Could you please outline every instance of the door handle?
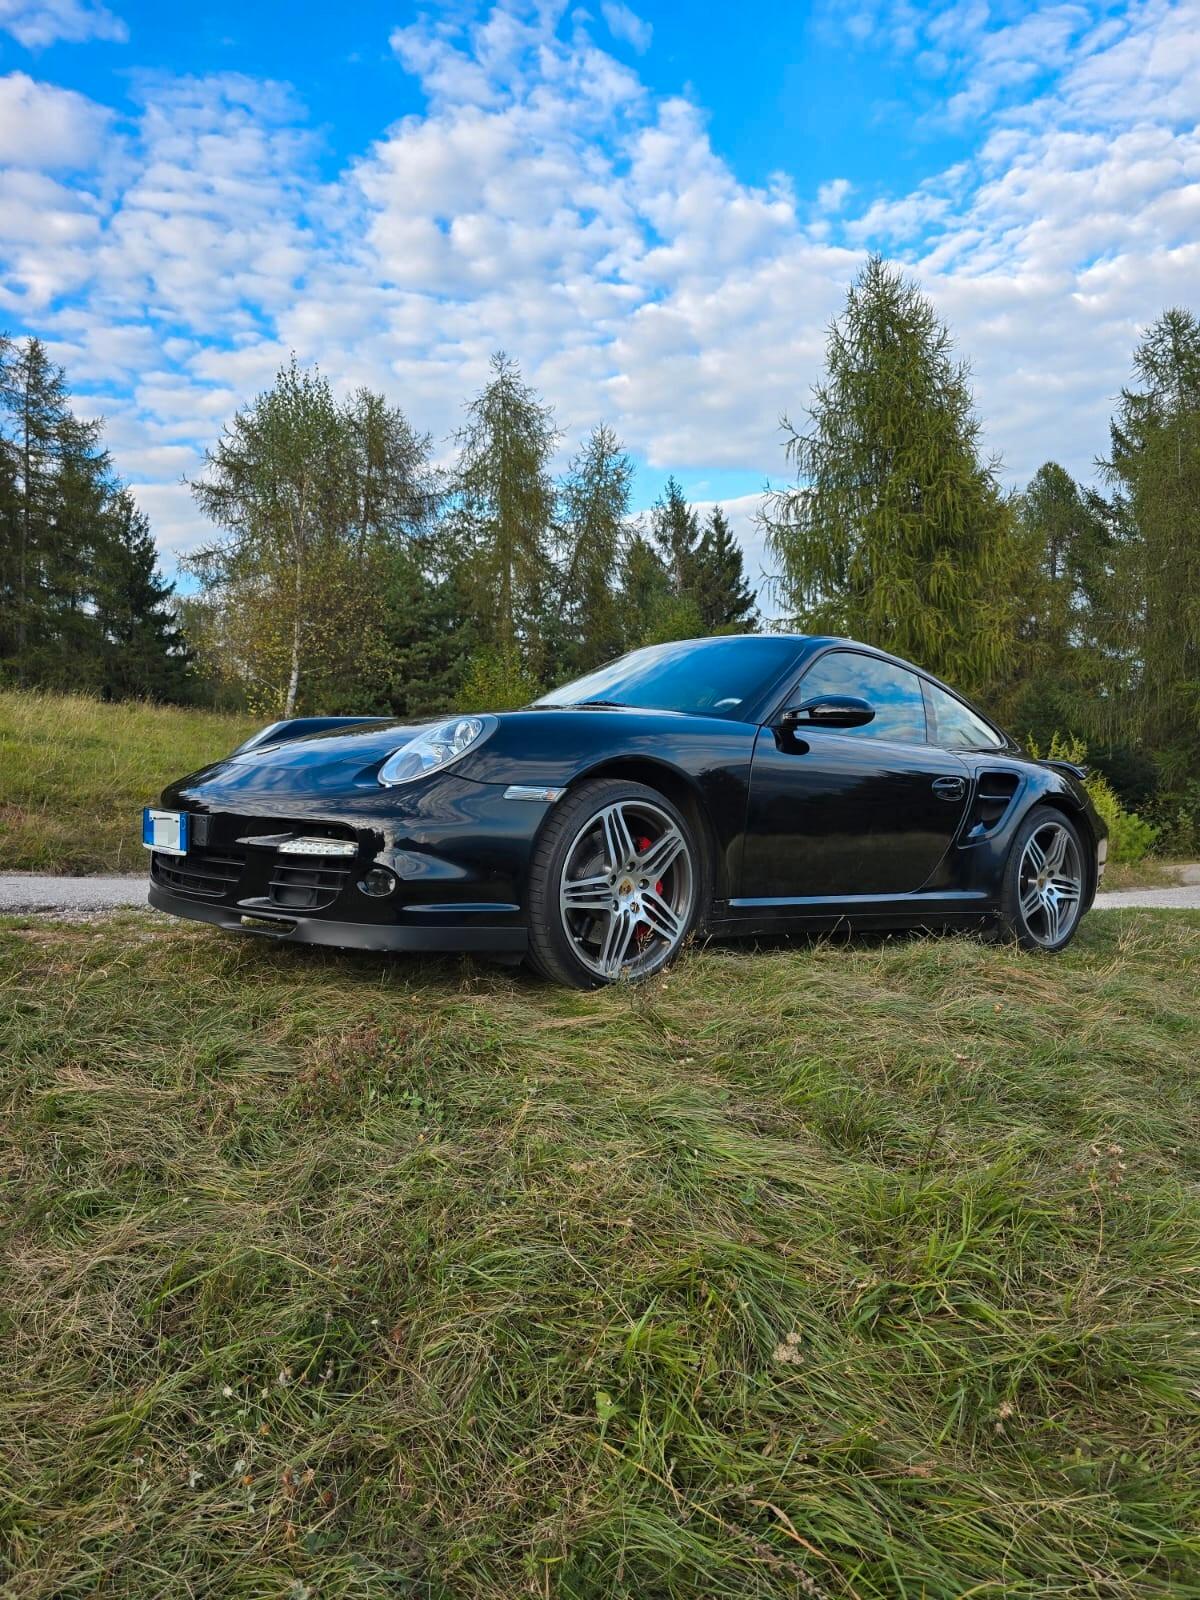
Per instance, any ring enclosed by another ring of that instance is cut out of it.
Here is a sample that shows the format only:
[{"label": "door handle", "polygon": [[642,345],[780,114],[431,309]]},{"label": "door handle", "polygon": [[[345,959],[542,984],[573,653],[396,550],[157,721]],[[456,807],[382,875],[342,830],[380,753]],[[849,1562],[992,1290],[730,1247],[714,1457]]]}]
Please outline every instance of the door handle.
[{"label": "door handle", "polygon": [[958,800],[964,797],[966,788],[965,779],[955,776],[940,776],[933,780],[932,787],[935,794],[941,799],[948,801]]}]

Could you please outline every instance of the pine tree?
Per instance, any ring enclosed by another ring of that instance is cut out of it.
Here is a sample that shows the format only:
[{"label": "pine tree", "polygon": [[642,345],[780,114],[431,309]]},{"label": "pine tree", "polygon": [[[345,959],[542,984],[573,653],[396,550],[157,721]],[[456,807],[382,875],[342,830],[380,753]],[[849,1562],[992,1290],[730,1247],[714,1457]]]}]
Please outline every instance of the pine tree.
[{"label": "pine tree", "polygon": [[17,652],[19,557],[22,512],[19,479],[19,460],[12,403],[14,388],[13,370],[15,353],[11,338],[0,333],[0,679],[15,672]]},{"label": "pine tree", "polygon": [[755,607],[754,594],[745,580],[743,552],[721,507],[716,505],[712,510],[700,541],[695,562],[695,593],[703,628],[707,632],[752,630]]},{"label": "pine tree", "polygon": [[108,537],[106,519],[117,485],[109,458],[100,445],[100,423],[82,423],[67,411],[60,420],[56,437],[57,469],[50,495],[51,512],[42,534],[38,575],[40,587],[39,645],[30,644],[27,657],[29,669],[41,684],[102,692],[107,657],[94,603],[97,572]]},{"label": "pine tree", "polygon": [[1125,630],[1139,664],[1134,702],[1141,735],[1168,753],[1169,778],[1181,781],[1200,757],[1200,320],[1184,309],[1166,310],[1145,336],[1133,358],[1138,387],[1124,389],[1111,432],[1111,459],[1105,467],[1117,491],[1118,509],[1131,534],[1122,553],[1121,576],[1127,595]]},{"label": "pine tree", "polygon": [[490,381],[467,407],[467,421],[457,436],[459,453],[450,481],[452,516],[469,558],[473,611],[483,640],[536,676],[540,673],[544,655],[542,620],[547,612],[553,577],[548,543],[556,499],[549,465],[559,437],[551,411],[523,381],[518,366],[501,352],[492,357]]},{"label": "pine tree", "polygon": [[844,316],[829,330],[826,379],[815,388],[808,431],[800,433],[785,420],[788,458],[797,472],[797,486],[772,495],[764,519],[768,543],[780,563],[779,592],[801,628],[854,636],[920,662],[969,692],[985,690],[1011,666],[1015,613],[1010,581],[1018,558],[1012,512],[997,483],[994,465],[979,460],[979,430],[965,367],[954,359],[952,339],[925,296],[878,257],[872,257],[850,289]]},{"label": "pine tree", "polygon": [[651,537],[667,572],[672,594],[677,598],[695,597],[700,531],[696,514],[688,503],[677,480],[671,475],[651,514]]},{"label": "pine tree", "polygon": [[558,541],[561,565],[562,618],[567,640],[563,668],[572,675],[583,672],[618,654],[623,646],[623,619],[615,584],[628,511],[633,468],[612,430],[603,425],[595,428],[569,466],[562,488]]},{"label": "pine tree", "polygon": [[639,528],[634,528],[628,536],[621,556],[619,592],[626,649],[696,637],[703,633],[704,629],[694,591],[680,595],[675,592],[672,574],[651,541]]},{"label": "pine tree", "polygon": [[1112,643],[1111,609],[1114,597],[1112,567],[1116,544],[1111,508],[1095,490],[1083,490],[1057,462],[1043,463],[1015,503],[1022,561],[1014,588],[1022,606],[1018,629],[1023,646],[1024,676],[1011,685],[1006,710],[1014,726],[1046,745],[1056,733],[1081,735],[1092,741],[1112,738],[1111,713],[1119,695],[1123,663]]},{"label": "pine tree", "polygon": [[349,467],[348,488],[351,504],[351,523],[365,544],[379,537],[405,541],[429,531],[443,491],[439,474],[431,467],[432,436],[415,431],[400,407],[389,405],[383,395],[360,387],[342,410],[349,440]]},{"label": "pine tree", "polygon": [[55,606],[51,597],[56,578],[61,583],[55,525],[61,486],[62,451],[70,419],[64,373],[51,362],[41,341],[31,337],[22,345],[10,346],[7,360],[0,369],[0,402],[10,418],[14,502],[8,561],[12,599],[9,669],[19,684],[42,681],[44,669],[53,652]]},{"label": "pine tree", "polygon": [[170,603],[171,590],[157,578],[153,545],[145,522],[117,478],[102,439],[102,422],[79,420],[71,410],[64,372],[50,361],[41,342],[31,338],[20,345],[0,340],[0,590],[4,602],[0,619],[0,660],[17,683],[116,694],[173,695],[186,687]]},{"label": "pine tree", "polygon": [[190,699],[196,688],[189,674],[190,659],[174,604],[174,585],[164,580],[157,566],[157,554],[147,518],[125,488],[113,494],[103,514],[103,536],[98,542],[91,584],[97,627],[102,642],[103,662],[100,689],[106,697],[180,701]]},{"label": "pine tree", "polygon": [[624,632],[622,643],[627,650],[641,644],[648,622],[671,598],[670,578],[654,547],[636,525],[628,534],[619,560],[619,584],[620,606]]}]

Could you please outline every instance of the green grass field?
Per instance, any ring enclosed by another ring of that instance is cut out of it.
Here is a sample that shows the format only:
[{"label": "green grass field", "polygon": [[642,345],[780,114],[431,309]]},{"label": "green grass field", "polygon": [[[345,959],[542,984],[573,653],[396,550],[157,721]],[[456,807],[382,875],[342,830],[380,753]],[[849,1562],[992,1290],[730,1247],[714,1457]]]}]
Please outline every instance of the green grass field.
[{"label": "green grass field", "polygon": [[0,925],[0,1211],[6,1220],[0,1312],[0,1583],[22,1600],[81,1596],[640,1600],[727,1597],[1200,1597],[1197,1064],[1200,1059],[1200,916],[1093,914],[1073,948],[1053,961],[960,939],[697,953],[650,987],[584,996],[459,963],[418,965],[237,940],[132,914],[91,926]]},{"label": "green grass field", "polygon": [[195,770],[237,746],[263,719],[127,703],[109,704],[82,697],[0,690],[0,869],[69,873],[132,872],[143,868],[140,827],[142,806],[155,799],[166,782]]}]

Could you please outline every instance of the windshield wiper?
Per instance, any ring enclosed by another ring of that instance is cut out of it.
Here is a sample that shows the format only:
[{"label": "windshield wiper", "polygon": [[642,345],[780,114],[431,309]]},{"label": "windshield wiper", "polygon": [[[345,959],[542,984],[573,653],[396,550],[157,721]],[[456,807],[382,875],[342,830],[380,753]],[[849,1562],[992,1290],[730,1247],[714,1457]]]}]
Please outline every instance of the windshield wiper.
[{"label": "windshield wiper", "polygon": [[588,708],[628,708],[627,703],[604,699],[590,699],[585,701],[563,703],[546,701],[534,702],[525,709],[543,709],[554,710]]}]

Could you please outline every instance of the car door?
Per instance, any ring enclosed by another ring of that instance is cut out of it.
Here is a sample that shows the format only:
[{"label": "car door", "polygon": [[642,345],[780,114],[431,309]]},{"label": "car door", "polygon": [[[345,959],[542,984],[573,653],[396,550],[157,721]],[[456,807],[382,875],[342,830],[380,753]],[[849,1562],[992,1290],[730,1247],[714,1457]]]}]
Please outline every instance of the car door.
[{"label": "car door", "polygon": [[753,758],[740,898],[752,901],[837,900],[854,896],[898,896],[918,890],[933,872],[956,836],[968,801],[969,772],[960,758],[929,745],[921,680],[909,670],[864,652],[838,648],[821,655],[803,676],[788,705],[825,695],[849,695],[866,701],[876,714],[864,727],[842,730],[805,727],[801,737],[785,730],[781,716],[758,732]]}]

